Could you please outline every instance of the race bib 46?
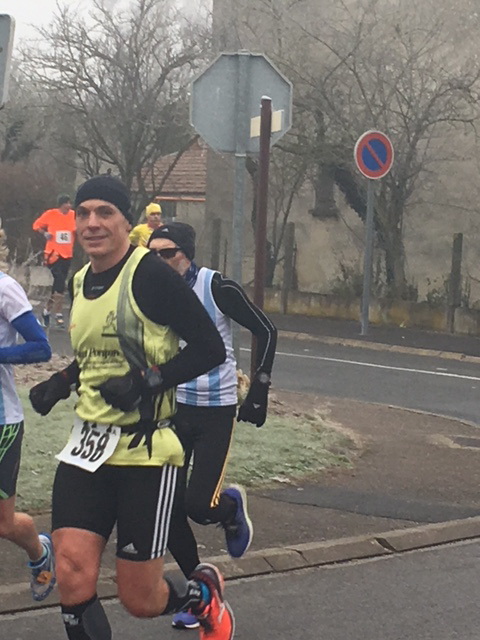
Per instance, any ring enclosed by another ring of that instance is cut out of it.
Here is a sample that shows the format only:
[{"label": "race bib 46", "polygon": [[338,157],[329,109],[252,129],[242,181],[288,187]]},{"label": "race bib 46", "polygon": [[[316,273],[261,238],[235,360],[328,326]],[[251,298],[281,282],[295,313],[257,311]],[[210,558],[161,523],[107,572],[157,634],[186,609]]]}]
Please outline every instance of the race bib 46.
[{"label": "race bib 46", "polygon": [[55,235],[55,242],[58,244],[71,244],[72,240],[72,235],[70,231],[57,231]]}]

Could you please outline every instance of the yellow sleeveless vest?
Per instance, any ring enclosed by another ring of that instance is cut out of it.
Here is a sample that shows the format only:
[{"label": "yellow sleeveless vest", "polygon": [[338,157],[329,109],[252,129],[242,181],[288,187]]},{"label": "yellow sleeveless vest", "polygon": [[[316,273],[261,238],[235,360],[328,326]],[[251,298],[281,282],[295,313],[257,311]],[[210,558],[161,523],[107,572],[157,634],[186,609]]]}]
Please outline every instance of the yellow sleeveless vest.
[{"label": "yellow sleeveless vest", "polygon": [[[80,367],[79,396],[75,409],[78,416],[83,420],[126,427],[137,423],[140,417],[138,410],[126,413],[112,407],[105,402],[96,387],[109,378],[124,375],[133,365],[146,367],[167,362],[178,352],[178,338],[171,328],[153,323],[142,313],[133,297],[132,284],[136,267],[149,250],[136,247],[110,288],[98,298],[93,300],[86,299],[83,294],[83,284],[89,265],[81,269],[74,277],[74,295],[70,323],[70,335],[75,357]],[[168,463],[180,466],[183,462],[183,451],[176,435],[169,427],[154,431],[151,459],[144,444],[129,450],[128,445],[134,436],[127,434],[122,435],[114,453],[106,464],[156,466]],[[175,390],[171,389],[164,394],[161,407],[157,401],[154,418],[158,421],[170,418],[175,413]],[[124,352],[128,348],[129,360]]]}]

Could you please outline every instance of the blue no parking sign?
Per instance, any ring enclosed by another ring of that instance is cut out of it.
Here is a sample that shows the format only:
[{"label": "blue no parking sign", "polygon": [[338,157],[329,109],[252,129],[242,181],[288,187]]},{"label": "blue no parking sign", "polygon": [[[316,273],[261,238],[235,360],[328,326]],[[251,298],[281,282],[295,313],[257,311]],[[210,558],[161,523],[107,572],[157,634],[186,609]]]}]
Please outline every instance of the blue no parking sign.
[{"label": "blue no parking sign", "polygon": [[357,167],[364,176],[371,179],[379,179],[385,176],[390,170],[393,164],[394,154],[392,143],[386,135],[376,130],[370,130],[361,135],[355,146],[354,156]]},{"label": "blue no parking sign", "polygon": [[392,143],[386,135],[376,130],[370,130],[361,135],[354,148],[354,158],[358,169],[364,176],[368,178],[365,229],[365,246],[362,303],[361,316],[361,335],[368,335],[370,295],[372,271],[374,236],[374,180],[379,179],[387,175],[393,164],[394,153]]}]

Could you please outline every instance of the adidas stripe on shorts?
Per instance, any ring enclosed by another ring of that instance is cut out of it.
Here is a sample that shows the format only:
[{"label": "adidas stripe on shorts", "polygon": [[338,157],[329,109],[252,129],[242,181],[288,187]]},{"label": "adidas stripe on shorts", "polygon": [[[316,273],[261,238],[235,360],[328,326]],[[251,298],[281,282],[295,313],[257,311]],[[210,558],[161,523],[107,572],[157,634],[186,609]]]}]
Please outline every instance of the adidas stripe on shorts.
[{"label": "adidas stripe on shorts", "polygon": [[171,465],[156,467],[102,465],[96,472],[92,473],[71,465],[60,463],[57,469],[53,490],[52,507],[52,530],[68,527],[84,529],[98,534],[108,540],[116,524],[117,530],[117,557],[135,561],[144,561],[157,558],[165,555],[178,468]]}]

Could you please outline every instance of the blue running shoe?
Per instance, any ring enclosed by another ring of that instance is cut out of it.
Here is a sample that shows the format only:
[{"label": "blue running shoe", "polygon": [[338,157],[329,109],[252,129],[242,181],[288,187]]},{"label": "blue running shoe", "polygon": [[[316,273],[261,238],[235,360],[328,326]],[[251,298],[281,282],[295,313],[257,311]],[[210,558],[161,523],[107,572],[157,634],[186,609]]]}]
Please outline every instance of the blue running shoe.
[{"label": "blue running shoe", "polygon": [[186,611],[184,612],[180,612],[175,615],[172,620],[172,626],[177,629],[192,629],[199,628],[200,624],[197,617],[190,612]]},{"label": "blue running shoe", "polygon": [[251,543],[253,535],[253,526],[248,514],[247,507],[247,498],[245,490],[240,485],[232,485],[221,493],[228,496],[236,502],[237,510],[234,519],[227,523],[222,523],[222,527],[224,528],[228,552],[231,557],[238,558],[242,557],[248,549]]},{"label": "blue running shoe", "polygon": [[43,561],[39,563],[35,563],[29,562],[28,565],[31,571],[31,581],[30,585],[33,599],[36,601],[43,601],[52,591],[56,582],[55,569],[55,563],[52,540],[49,534],[45,533],[40,533],[39,538],[46,551],[46,555]]}]

